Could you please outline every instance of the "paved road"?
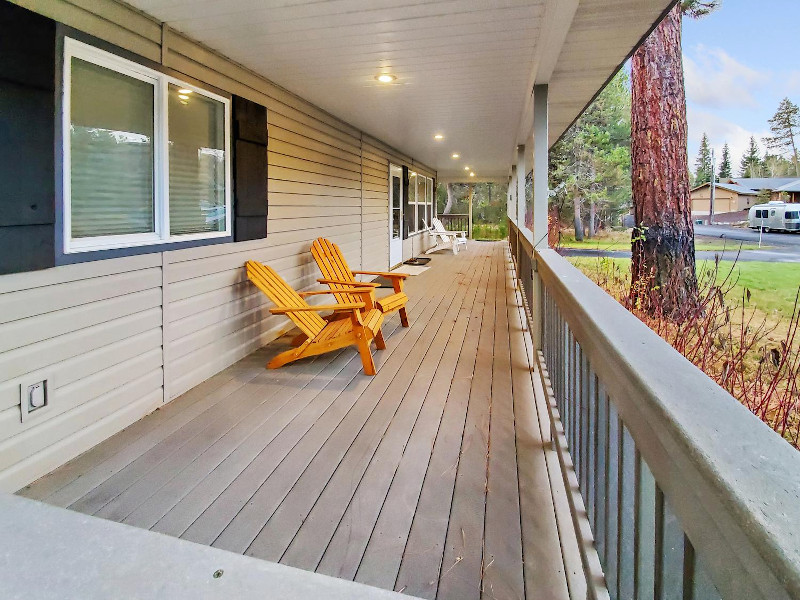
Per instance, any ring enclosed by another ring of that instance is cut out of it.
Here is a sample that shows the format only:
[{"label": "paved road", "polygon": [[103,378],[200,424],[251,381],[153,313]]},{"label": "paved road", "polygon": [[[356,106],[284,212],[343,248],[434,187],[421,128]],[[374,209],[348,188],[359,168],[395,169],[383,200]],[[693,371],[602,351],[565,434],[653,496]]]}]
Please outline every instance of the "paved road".
[{"label": "paved road", "polygon": [[[707,226],[701,225],[695,225],[695,234],[702,239],[724,239],[730,241],[729,248],[724,251],[697,251],[696,255],[698,259],[714,259],[717,254],[723,260],[778,262],[800,262],[800,234],[776,233],[763,233],[762,243],[765,248],[758,250],[745,250],[739,251],[739,246],[742,242],[750,244],[758,242],[759,233],[753,230],[720,225]],[[577,249],[562,249],[562,253],[567,256],[603,256],[615,258],[630,258],[630,251]]]},{"label": "paved road", "polygon": [[[759,238],[758,231],[747,228],[738,228],[721,225],[694,225],[695,235],[706,238],[721,238],[749,242],[758,242]],[[762,244],[770,246],[775,249],[782,248],[791,248],[800,251],[800,234],[788,233],[769,232],[771,233],[763,233]]]}]

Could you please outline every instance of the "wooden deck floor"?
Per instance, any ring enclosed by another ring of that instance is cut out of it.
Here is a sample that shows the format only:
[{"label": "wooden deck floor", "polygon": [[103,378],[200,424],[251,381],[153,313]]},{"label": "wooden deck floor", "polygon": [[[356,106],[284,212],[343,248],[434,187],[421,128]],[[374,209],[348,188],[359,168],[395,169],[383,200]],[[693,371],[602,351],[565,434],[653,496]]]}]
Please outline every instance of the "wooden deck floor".
[{"label": "wooden deck floor", "polygon": [[18,493],[48,503],[232,551],[427,598],[567,598],[570,563],[563,548],[570,535],[563,514],[563,486],[559,486],[542,433],[547,436],[546,418],[532,381],[536,380],[505,243],[472,242],[465,253],[435,255],[428,272],[408,279],[410,328],[401,328],[396,313],[383,325],[388,349],[375,353],[378,374],[364,377],[356,350],[347,349],[267,372],[262,365],[287,344],[288,337],[263,348]]}]

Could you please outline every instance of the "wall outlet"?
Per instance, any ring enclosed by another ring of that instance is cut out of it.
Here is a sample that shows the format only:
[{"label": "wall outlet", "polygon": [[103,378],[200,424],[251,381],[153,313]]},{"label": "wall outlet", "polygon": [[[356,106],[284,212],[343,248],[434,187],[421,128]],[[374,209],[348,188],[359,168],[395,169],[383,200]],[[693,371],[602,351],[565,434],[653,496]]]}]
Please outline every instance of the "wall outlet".
[{"label": "wall outlet", "polygon": [[20,398],[21,420],[24,422],[35,414],[44,409],[49,405],[48,387],[48,380],[42,378],[34,381],[28,380],[20,383]]}]

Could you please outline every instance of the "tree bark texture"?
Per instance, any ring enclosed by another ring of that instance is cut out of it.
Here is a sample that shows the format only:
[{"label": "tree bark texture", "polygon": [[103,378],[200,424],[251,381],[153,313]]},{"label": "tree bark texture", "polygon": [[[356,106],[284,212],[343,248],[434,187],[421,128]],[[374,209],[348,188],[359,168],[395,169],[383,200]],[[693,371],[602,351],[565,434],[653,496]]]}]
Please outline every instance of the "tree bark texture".
[{"label": "tree bark texture", "polygon": [[582,200],[579,196],[575,196],[573,201],[574,209],[574,219],[575,239],[578,241],[582,241],[584,237],[583,222],[582,224],[581,209]]},{"label": "tree bark texture", "polygon": [[672,320],[682,320],[697,310],[698,300],[693,231],[688,174],[686,107],[681,49],[681,16],[680,3],[675,6],[634,55],[632,61],[632,124],[631,143],[633,204],[636,224],[632,238],[632,276],[630,299],[632,306]]},{"label": "tree bark texture", "polygon": [[449,214],[452,209],[452,207],[454,200],[453,192],[452,188],[452,184],[448,183],[446,186],[447,198],[447,202],[443,210],[443,214]]},{"label": "tree bark texture", "polygon": [[595,236],[596,208],[596,205],[594,200],[590,200],[589,213],[588,228],[587,237],[591,239]]}]

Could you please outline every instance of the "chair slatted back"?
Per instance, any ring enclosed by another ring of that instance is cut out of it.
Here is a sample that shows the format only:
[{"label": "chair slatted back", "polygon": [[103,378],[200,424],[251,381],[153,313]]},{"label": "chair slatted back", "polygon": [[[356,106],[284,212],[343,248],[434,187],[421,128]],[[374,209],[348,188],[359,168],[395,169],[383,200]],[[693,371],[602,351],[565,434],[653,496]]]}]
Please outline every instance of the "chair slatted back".
[{"label": "chair slatted back", "polygon": [[[347,263],[338,245],[324,238],[318,238],[313,243],[311,247],[312,254],[322,274],[324,279],[335,280],[350,282],[355,282],[356,280]],[[338,303],[358,303],[364,301],[360,295],[343,292],[337,292],[333,294]],[[330,289],[336,289],[336,286],[330,285]]]},{"label": "chair slatted back", "polygon": [[447,243],[451,242],[450,237],[440,232],[445,232],[447,231],[445,227],[441,221],[437,218],[433,218],[432,221],[434,228],[434,235],[436,235],[440,238],[442,242]]},{"label": "chair slatted back", "polygon": [[[277,308],[293,308],[309,306],[307,302],[293,289],[270,267],[256,261],[247,261],[246,268],[248,277],[253,284],[272,300]],[[318,313],[311,311],[285,313],[309,338],[313,338],[325,327],[326,322]]]}]

